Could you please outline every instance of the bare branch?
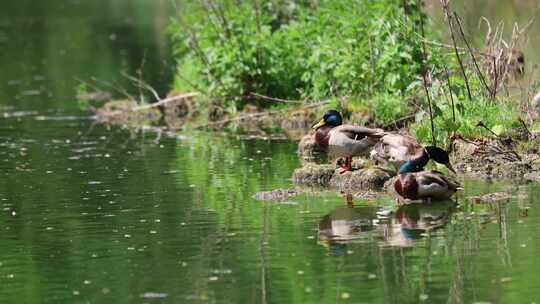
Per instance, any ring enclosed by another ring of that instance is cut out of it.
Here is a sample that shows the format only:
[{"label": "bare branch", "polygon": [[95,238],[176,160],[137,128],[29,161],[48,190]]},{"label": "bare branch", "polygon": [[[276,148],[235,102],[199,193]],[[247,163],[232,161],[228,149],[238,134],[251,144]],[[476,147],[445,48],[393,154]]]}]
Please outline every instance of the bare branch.
[{"label": "bare branch", "polygon": [[267,96],[260,94],[252,92],[251,91],[248,95],[265,100],[269,101],[285,103],[293,103],[298,104],[303,102],[304,101],[296,100],[289,100],[272,97]]},{"label": "bare branch", "polygon": [[156,101],[162,100],[161,99],[161,98],[157,92],[152,86],[145,82],[141,79],[136,78],[124,72],[122,72],[121,75],[126,78],[130,80],[134,83],[135,83],[138,88],[141,89],[145,89],[151,92],[156,99]]},{"label": "bare branch", "polygon": [[133,108],[133,111],[139,111],[144,110],[163,105],[167,103],[181,99],[194,97],[200,95],[200,93],[198,92],[190,92],[192,93],[187,93],[174,96],[170,97],[160,100],[157,102],[152,104],[144,105]]}]

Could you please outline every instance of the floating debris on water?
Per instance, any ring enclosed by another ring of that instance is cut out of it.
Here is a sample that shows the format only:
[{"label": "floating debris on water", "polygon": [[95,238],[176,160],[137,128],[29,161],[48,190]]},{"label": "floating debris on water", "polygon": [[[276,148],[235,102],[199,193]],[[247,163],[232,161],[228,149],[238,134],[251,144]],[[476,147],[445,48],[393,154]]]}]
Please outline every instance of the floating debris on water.
[{"label": "floating debris on water", "polygon": [[509,199],[513,196],[508,193],[504,192],[495,192],[493,193],[489,193],[477,196],[473,196],[469,197],[469,200],[473,203],[492,203],[500,201]]},{"label": "floating debris on water", "polygon": [[511,277],[502,277],[501,279],[500,277],[500,282],[503,283],[509,282],[513,280],[512,279]]},{"label": "floating debris on water", "polygon": [[163,299],[168,297],[168,295],[167,293],[155,292],[146,292],[141,295],[141,298],[148,299]]},{"label": "floating debris on water", "polygon": [[277,201],[279,202],[284,201],[299,194],[299,191],[298,191],[294,189],[277,189],[275,190],[262,192],[258,192],[252,197],[258,200],[273,201]]},{"label": "floating debris on water", "polygon": [[33,96],[40,95],[42,92],[39,90],[25,90],[21,92],[22,95],[29,96]]}]

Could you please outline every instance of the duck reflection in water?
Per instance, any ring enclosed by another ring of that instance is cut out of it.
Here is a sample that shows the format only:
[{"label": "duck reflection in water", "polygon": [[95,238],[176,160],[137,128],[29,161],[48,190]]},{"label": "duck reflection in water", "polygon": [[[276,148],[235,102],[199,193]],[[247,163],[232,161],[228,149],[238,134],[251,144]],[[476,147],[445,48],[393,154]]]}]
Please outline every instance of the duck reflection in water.
[{"label": "duck reflection in water", "polygon": [[343,255],[346,251],[346,244],[367,236],[369,231],[376,229],[377,219],[377,212],[380,208],[368,206],[360,207],[355,207],[351,204],[347,206],[338,206],[331,212],[320,219],[318,226],[318,243],[327,248],[329,255]]},{"label": "duck reflection in water", "polygon": [[455,205],[453,201],[439,202],[435,204],[409,204],[400,206],[395,214],[393,223],[382,226],[386,245],[402,247],[409,247],[414,245],[414,241],[421,238],[426,233],[444,227],[449,220]]},{"label": "duck reflection in water", "polygon": [[330,213],[322,217],[318,224],[318,243],[327,248],[329,255],[338,256],[346,253],[347,244],[358,242],[369,237],[382,238],[385,246],[410,247],[426,233],[444,227],[450,219],[456,205],[454,201],[443,201],[432,204],[411,204],[401,205],[394,214],[379,207],[371,206],[353,206],[352,197],[346,196],[347,206],[338,206]]}]

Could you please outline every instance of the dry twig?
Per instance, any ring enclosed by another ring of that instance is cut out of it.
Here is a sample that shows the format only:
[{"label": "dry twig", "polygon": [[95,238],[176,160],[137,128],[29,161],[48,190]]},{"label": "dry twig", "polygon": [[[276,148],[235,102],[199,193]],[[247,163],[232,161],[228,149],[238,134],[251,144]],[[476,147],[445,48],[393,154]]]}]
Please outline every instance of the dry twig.
[{"label": "dry twig", "polygon": [[194,97],[200,95],[200,93],[198,92],[190,92],[192,93],[187,93],[174,96],[163,99],[155,103],[144,105],[133,108],[133,111],[140,111],[148,109],[155,107],[161,106],[167,103],[181,99]]}]

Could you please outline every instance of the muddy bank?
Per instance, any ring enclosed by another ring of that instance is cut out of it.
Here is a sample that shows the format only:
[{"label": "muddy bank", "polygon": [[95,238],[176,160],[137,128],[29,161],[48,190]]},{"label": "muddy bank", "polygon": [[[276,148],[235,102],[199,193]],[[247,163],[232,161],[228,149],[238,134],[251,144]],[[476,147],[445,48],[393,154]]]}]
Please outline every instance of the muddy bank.
[{"label": "muddy bank", "polygon": [[205,130],[220,131],[227,130],[240,134],[246,134],[264,137],[274,137],[278,134],[291,139],[299,139],[307,133],[313,123],[318,117],[317,108],[323,104],[294,105],[283,109],[264,109],[251,105],[246,105],[242,111],[231,113],[226,109],[215,104],[196,93],[170,92],[166,98],[154,104],[141,105],[134,101],[126,100],[110,100],[100,107],[94,110],[95,116],[97,120],[104,123],[134,126],[149,125],[160,126],[172,131],[193,130]]},{"label": "muddy bank", "polygon": [[459,173],[478,178],[488,180],[492,179],[522,181],[540,181],[540,156],[537,149],[540,145],[540,141],[538,137],[534,137],[524,141],[515,141],[511,144],[507,145],[503,144],[498,140],[485,138],[473,141],[468,141],[458,140],[454,142],[454,151],[452,156],[454,167]]}]

